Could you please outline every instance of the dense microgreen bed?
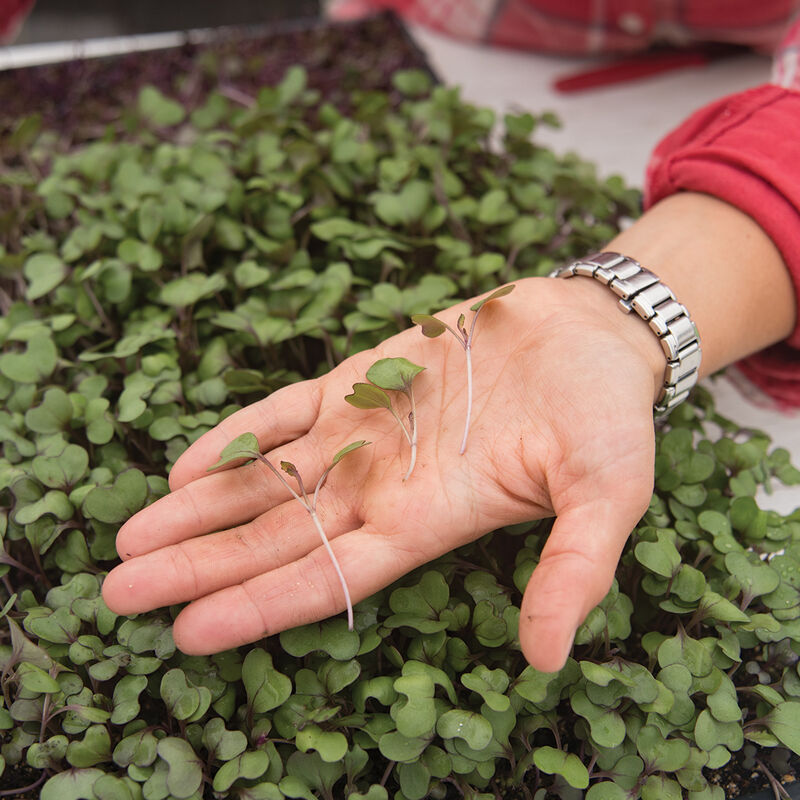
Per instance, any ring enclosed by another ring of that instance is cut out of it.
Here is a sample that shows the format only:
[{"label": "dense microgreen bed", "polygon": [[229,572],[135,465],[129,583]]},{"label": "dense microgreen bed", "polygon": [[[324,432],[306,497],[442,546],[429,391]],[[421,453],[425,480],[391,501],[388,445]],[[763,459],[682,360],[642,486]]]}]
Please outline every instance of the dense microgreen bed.
[{"label": "dense microgreen bed", "polygon": [[288,382],[319,374],[345,357],[410,325],[410,314],[431,315],[456,300],[549,268],[602,245],[638,206],[638,195],[617,179],[599,180],[592,166],[573,156],[559,157],[530,141],[537,126],[553,120],[522,113],[505,117],[505,135],[498,135],[492,112],[465,104],[453,88],[433,87],[422,72],[397,73],[398,106],[382,92],[355,93],[348,118],[309,89],[299,67],[245,108],[214,92],[190,113],[154,88],[144,88],[120,124],[84,146],[65,150],[57,134],[28,119],[0,143],[5,169],[0,180],[0,441],[0,533],[2,537],[2,785],[46,800],[333,799],[504,798],[587,797],[716,800],[725,793],[706,779],[749,741],[761,748],[748,756],[766,764],[770,747],[800,751],[800,516],[760,510],[753,497],[760,485],[799,481],[785,451],[719,417],[704,390],[675,412],[659,437],[654,498],[624,553],[613,589],[578,632],[572,659],[554,676],[527,667],[517,642],[519,601],[549,531],[547,522],[498,531],[419,570],[355,608],[354,631],[339,617],[209,658],[177,653],[169,630],[176,608],[119,619],[99,599],[103,574],[115,562],[114,537],[120,522],[167,491],[167,470],[187,445],[237,408]]}]

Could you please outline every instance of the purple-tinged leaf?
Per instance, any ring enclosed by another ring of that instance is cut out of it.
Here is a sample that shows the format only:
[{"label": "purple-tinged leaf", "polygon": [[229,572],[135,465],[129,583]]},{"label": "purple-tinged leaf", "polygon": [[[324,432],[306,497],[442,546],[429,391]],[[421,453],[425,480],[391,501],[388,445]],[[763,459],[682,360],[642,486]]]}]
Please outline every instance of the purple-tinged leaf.
[{"label": "purple-tinged leaf", "polygon": [[445,332],[447,326],[435,317],[430,315],[424,315],[420,314],[411,316],[411,321],[415,324],[420,326],[424,335],[430,338],[435,338]]},{"label": "purple-tinged leaf", "polygon": [[292,477],[298,480],[299,476],[298,471],[296,467],[293,463],[286,461],[281,461],[280,463],[281,469]]},{"label": "purple-tinged leaf", "polygon": [[388,395],[381,389],[369,383],[357,383],[353,385],[353,393],[344,397],[345,400],[356,408],[365,409],[383,408],[387,409],[391,409],[391,401]]},{"label": "purple-tinged leaf", "polygon": [[401,357],[379,359],[368,370],[366,374],[368,380],[382,389],[398,391],[409,391],[414,378],[426,368]]},{"label": "purple-tinged leaf", "polygon": [[219,460],[213,465],[207,468],[207,471],[212,471],[230,463],[231,462],[243,459],[251,459],[255,458],[259,455],[260,450],[257,438],[253,433],[248,432],[240,435],[226,446],[220,454]]},{"label": "purple-tinged leaf", "polygon": [[509,284],[498,289],[482,300],[477,302],[470,307],[470,310],[477,312],[482,306],[491,301],[507,295],[513,291],[515,287],[515,284]]},{"label": "purple-tinged leaf", "polygon": [[371,444],[371,442],[364,440],[359,440],[349,444],[336,453],[331,462],[329,469],[335,466],[345,456],[351,452],[364,446]]}]

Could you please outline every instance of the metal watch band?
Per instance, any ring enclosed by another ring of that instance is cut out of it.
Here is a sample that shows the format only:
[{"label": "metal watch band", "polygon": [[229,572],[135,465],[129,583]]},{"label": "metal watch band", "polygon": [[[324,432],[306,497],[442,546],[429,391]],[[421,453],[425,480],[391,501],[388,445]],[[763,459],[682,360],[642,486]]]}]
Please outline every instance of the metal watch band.
[{"label": "metal watch band", "polygon": [[579,276],[590,277],[606,285],[620,297],[619,303],[625,314],[633,311],[646,322],[659,339],[667,360],[663,386],[654,406],[656,417],[665,416],[686,398],[696,382],[701,361],[701,348],[698,332],[685,307],[677,302],[671,290],[659,281],[657,276],[632,259],[615,252],[599,252],[552,271],[551,277],[568,278]]}]

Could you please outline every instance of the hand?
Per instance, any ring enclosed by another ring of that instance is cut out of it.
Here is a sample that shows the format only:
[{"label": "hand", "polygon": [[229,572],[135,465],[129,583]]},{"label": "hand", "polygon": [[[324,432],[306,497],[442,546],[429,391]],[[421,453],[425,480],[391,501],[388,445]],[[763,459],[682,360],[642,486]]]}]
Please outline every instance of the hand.
[{"label": "hand", "polygon": [[[345,457],[320,493],[319,514],[356,603],[420,565],[501,526],[557,514],[556,522],[523,599],[519,639],[529,663],[544,671],[559,670],[568,655],[577,626],[608,591],[625,540],[648,505],[653,485],[654,438],[652,412],[656,377],[663,373],[663,355],[644,323],[619,313],[612,294],[592,281],[520,280],[514,293],[485,306],[475,334],[473,419],[465,455],[459,455],[466,403],[464,351],[449,334],[431,341],[415,327],[352,357],[321,378],[289,386],[232,415],[192,445],[175,464],[170,476],[171,493],[135,515],[119,531],[116,547],[124,561],[106,577],[102,593],[110,609],[125,615],[190,600],[173,625],[176,644],[186,654],[209,654],[342,612],[345,599],[333,567],[307,514],[263,464],[255,463],[211,474],[206,472],[226,444],[245,431],[252,431],[272,464],[289,459],[312,487],[334,454],[349,442],[365,438],[373,443]],[[418,464],[404,483],[409,447],[388,411],[353,409],[343,398],[377,358],[400,355],[428,368],[414,382],[419,430]],[[453,326],[460,312],[470,315],[468,302],[437,315]]]}]

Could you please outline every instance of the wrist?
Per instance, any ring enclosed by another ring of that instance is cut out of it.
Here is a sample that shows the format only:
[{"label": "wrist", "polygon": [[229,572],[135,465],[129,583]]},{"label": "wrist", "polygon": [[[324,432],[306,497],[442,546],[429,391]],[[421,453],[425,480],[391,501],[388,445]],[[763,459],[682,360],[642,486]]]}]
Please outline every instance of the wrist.
[{"label": "wrist", "polygon": [[703,346],[703,362],[700,368],[700,378],[787,337],[794,328],[796,311],[792,282],[780,253],[770,238],[751,217],[722,200],[695,192],[681,192],[665,199],[649,210],[629,228],[613,239],[605,249],[616,251],[636,260],[659,277],[688,310],[697,327]]},{"label": "wrist", "polygon": [[664,377],[653,410],[657,417],[665,415],[686,399],[697,381],[702,352],[696,327],[689,316],[686,308],[678,302],[670,289],[653,273],[631,258],[612,251],[605,251],[592,254],[555,270],[550,276],[559,279],[590,279],[604,286],[617,297],[619,310],[644,321],[661,346],[665,357]]}]

